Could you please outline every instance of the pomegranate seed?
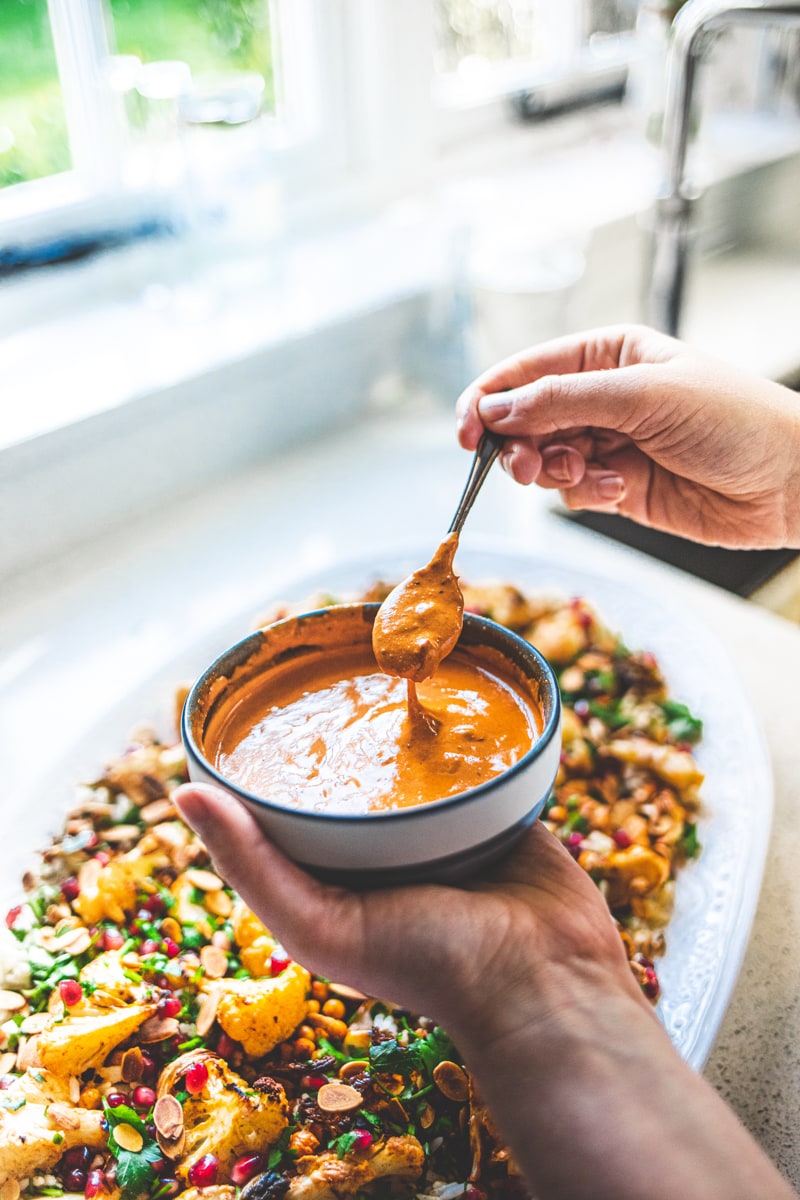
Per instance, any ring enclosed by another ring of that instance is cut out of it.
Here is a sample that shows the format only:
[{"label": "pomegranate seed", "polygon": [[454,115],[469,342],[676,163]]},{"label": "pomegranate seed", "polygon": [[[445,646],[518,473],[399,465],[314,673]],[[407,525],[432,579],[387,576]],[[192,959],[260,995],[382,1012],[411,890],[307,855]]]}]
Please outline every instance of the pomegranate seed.
[{"label": "pomegranate seed", "polygon": [[121,1105],[128,1103],[128,1097],[123,1093],[109,1093],[106,1097],[106,1101],[110,1107],[115,1108]]},{"label": "pomegranate seed", "polygon": [[62,1165],[68,1170],[81,1170],[85,1173],[89,1166],[92,1156],[92,1152],[88,1146],[76,1146],[67,1150],[62,1159]]},{"label": "pomegranate seed", "polygon": [[301,1078],[301,1086],[308,1090],[318,1090],[328,1082],[327,1076],[321,1075],[307,1074]]},{"label": "pomegranate seed", "polygon": [[106,1180],[105,1173],[99,1169],[92,1169],[88,1174],[86,1181],[84,1193],[86,1200],[92,1200],[106,1189]]},{"label": "pomegranate seed", "polygon": [[83,990],[81,984],[76,980],[66,979],[59,982],[59,994],[65,1006],[71,1007],[79,1003],[83,997]]},{"label": "pomegranate seed", "polygon": [[171,938],[165,938],[162,944],[163,951],[169,959],[175,959],[180,953],[180,946]]},{"label": "pomegranate seed", "polygon": [[5,920],[8,928],[13,930],[17,919],[20,915],[22,910],[21,904],[13,907],[7,912]]},{"label": "pomegranate seed", "polygon": [[290,964],[292,960],[284,951],[276,952],[271,955],[269,966],[271,976],[276,976],[282,973]]},{"label": "pomegranate seed", "polygon": [[372,1145],[373,1139],[373,1135],[369,1130],[363,1129],[354,1129],[354,1138],[353,1149],[361,1151],[365,1151]]},{"label": "pomegranate seed", "polygon": [[660,992],[660,987],[655,970],[652,968],[645,968],[645,980],[643,986],[643,990],[648,999],[655,1000],[658,996]]},{"label": "pomegranate seed", "polygon": [[196,1062],[191,1065],[184,1076],[184,1083],[187,1091],[192,1095],[196,1095],[202,1092],[208,1082],[209,1074],[208,1069],[204,1062]]},{"label": "pomegranate seed", "polygon": [[188,1181],[192,1186],[201,1188],[215,1185],[217,1181],[218,1169],[218,1161],[215,1155],[205,1154],[194,1163],[188,1173]]},{"label": "pomegranate seed", "polygon": [[68,878],[62,882],[60,890],[65,901],[70,902],[74,901],[80,895],[80,887],[77,878],[73,876]]},{"label": "pomegranate seed", "polygon": [[232,1039],[226,1033],[222,1032],[219,1037],[217,1045],[217,1054],[221,1057],[228,1059],[233,1055],[237,1048],[237,1043]]},{"label": "pomegranate seed", "polygon": [[94,855],[94,859],[102,866],[107,866],[111,859],[110,853],[100,850]]},{"label": "pomegranate seed", "polygon": [[149,956],[159,952],[160,946],[158,942],[152,939],[148,938],[142,942],[138,953],[143,956]]},{"label": "pomegranate seed", "polygon": [[158,1011],[161,1016],[166,1017],[177,1017],[183,1007],[181,999],[177,996],[171,995],[159,1001],[158,1006]]},{"label": "pomegranate seed", "polygon": [[466,1200],[485,1200],[485,1193],[473,1185],[469,1185],[465,1190],[463,1194]]},{"label": "pomegranate seed", "polygon": [[63,1176],[63,1182],[65,1186],[69,1191],[76,1192],[83,1191],[87,1182],[87,1175],[86,1171],[79,1168],[71,1168]]},{"label": "pomegranate seed", "polygon": [[581,698],[574,703],[573,710],[583,724],[587,723],[591,714],[589,706],[589,702],[585,699]]},{"label": "pomegranate seed", "polygon": [[114,951],[119,949],[123,946],[126,939],[123,933],[119,930],[115,928],[105,928],[102,933],[102,949],[106,951]]},{"label": "pomegranate seed", "polygon": [[145,902],[143,908],[152,916],[161,916],[165,913],[166,907],[164,900],[159,894],[152,894]]},{"label": "pomegranate seed", "polygon": [[230,1172],[231,1182],[238,1187],[242,1186],[255,1175],[265,1170],[265,1161],[262,1155],[252,1154],[239,1158],[233,1165]]},{"label": "pomegranate seed", "polygon": [[152,1107],[156,1101],[156,1095],[153,1089],[144,1085],[135,1087],[132,1097],[134,1106],[141,1109],[146,1110]]},{"label": "pomegranate seed", "polygon": [[617,847],[621,849],[626,849],[632,844],[630,836],[628,834],[625,830],[620,829],[613,832],[612,837]]}]

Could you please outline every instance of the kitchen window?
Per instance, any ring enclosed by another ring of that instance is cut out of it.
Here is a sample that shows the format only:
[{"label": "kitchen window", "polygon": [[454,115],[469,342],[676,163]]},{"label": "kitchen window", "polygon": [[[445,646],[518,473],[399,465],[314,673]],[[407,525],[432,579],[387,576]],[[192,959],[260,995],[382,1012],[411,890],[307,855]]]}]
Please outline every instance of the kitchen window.
[{"label": "kitchen window", "polygon": [[[49,0],[0,0],[0,224],[6,249],[0,265],[48,260],[114,235],[181,227],[188,193],[194,210],[222,175],[236,187],[277,179],[288,200],[325,196],[346,184],[349,204],[358,191],[385,196],[415,183],[446,147],[455,109],[460,122],[486,128],[476,113],[493,101],[499,121],[509,121],[508,94],[545,107],[562,103],[601,76],[623,83],[635,14],[635,0],[408,0],[402,6],[379,0]],[[219,196],[205,197],[212,210]]]}]

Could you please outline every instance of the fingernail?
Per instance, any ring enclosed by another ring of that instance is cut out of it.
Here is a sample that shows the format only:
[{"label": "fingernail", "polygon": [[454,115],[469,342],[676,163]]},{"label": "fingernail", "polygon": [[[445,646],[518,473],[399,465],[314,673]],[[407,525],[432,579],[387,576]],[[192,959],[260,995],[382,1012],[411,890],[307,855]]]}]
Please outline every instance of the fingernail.
[{"label": "fingernail", "polygon": [[510,413],[512,408],[511,402],[504,393],[488,394],[481,397],[478,403],[478,411],[481,416],[494,420],[502,419]]},{"label": "fingernail", "polygon": [[549,455],[544,452],[542,454],[544,469],[548,475],[556,482],[566,483],[570,481],[572,477],[569,456],[565,451],[559,451]]},{"label": "fingernail", "polygon": [[623,479],[617,475],[607,475],[599,478],[596,484],[598,493],[603,500],[610,502],[621,499],[625,491]]}]

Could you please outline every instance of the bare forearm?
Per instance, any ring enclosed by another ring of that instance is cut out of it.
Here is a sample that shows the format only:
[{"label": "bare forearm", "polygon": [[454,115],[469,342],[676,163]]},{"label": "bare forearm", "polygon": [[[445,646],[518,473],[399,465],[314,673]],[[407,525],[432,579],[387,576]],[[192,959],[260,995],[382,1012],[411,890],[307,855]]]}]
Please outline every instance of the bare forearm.
[{"label": "bare forearm", "polygon": [[628,996],[601,1000],[592,1012],[569,1008],[564,1020],[529,1028],[500,1043],[462,1047],[489,1106],[539,1200],[674,1200],[790,1200],[795,1194],[715,1091],[680,1059],[650,1011]]}]

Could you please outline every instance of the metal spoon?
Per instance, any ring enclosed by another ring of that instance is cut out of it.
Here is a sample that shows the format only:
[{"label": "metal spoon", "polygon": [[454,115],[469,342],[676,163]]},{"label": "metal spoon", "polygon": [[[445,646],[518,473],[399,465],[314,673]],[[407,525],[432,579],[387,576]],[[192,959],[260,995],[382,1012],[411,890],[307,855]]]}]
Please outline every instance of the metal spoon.
[{"label": "metal spoon", "polygon": [[467,516],[482,485],[492,465],[504,445],[504,438],[497,434],[486,430],[482,436],[478,444],[467,481],[447,534],[460,534]]}]

